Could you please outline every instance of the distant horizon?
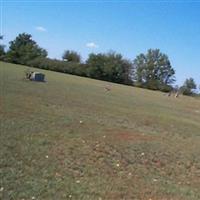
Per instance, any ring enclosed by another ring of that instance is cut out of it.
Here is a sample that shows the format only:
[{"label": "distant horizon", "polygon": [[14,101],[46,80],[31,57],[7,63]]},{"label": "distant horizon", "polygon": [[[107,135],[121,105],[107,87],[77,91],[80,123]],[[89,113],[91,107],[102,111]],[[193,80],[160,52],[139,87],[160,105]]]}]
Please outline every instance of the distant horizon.
[{"label": "distant horizon", "polygon": [[21,1],[1,1],[1,33],[4,37],[3,43],[8,47],[10,41],[14,40],[17,35],[24,32],[31,34],[33,38],[40,46],[48,51],[48,57],[52,58],[61,59],[62,55],[65,50],[73,50],[79,52],[84,62],[86,60],[89,53],[105,53],[111,50],[121,54],[132,62],[139,53],[146,53],[148,49],[160,49],[161,52],[167,54],[172,66],[175,70],[176,81],[174,85],[182,85],[186,78],[193,77],[199,88],[200,82],[200,26],[199,22],[200,16],[200,1],[192,2],[158,2],[156,1],[138,2],[90,1],[76,2],[66,1],[55,2],[49,1],[34,1],[27,2]]}]

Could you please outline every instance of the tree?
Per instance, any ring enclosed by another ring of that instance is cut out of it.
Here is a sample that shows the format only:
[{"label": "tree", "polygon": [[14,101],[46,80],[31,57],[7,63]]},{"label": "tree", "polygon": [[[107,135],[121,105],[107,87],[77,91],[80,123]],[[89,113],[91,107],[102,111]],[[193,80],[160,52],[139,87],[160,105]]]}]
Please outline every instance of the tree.
[{"label": "tree", "polygon": [[5,45],[0,45],[0,60],[4,60],[6,54],[5,49]]},{"label": "tree", "polygon": [[4,55],[5,55],[5,46],[4,45],[0,45],[0,57]]},{"label": "tree", "polygon": [[5,46],[4,45],[0,45],[0,60],[4,60],[4,58],[6,54],[5,50]]},{"label": "tree", "polygon": [[[5,45],[1,44],[0,45],[0,60],[4,60],[4,57],[6,53],[5,50]],[[3,35],[0,35],[0,40],[3,40]]]},{"label": "tree", "polygon": [[80,63],[81,59],[81,57],[77,52],[68,50],[64,52],[63,57],[62,55],[63,60],[66,60],[68,62],[73,62]]},{"label": "tree", "polygon": [[193,90],[197,88],[197,86],[193,78],[188,78],[190,79],[186,79],[182,87],[181,88],[182,93],[185,95],[190,95],[194,94]]},{"label": "tree", "polygon": [[132,65],[128,60],[122,58],[122,55],[114,52],[110,52],[108,53],[103,53],[95,54],[93,53],[89,55],[89,57],[86,62],[87,68],[87,75],[90,77],[103,80],[119,83],[130,84],[131,80],[130,76],[130,72]]},{"label": "tree", "polygon": [[43,57],[43,58],[47,56],[47,51],[39,47],[35,41],[33,39],[32,41],[32,36],[30,34],[22,33],[23,34],[19,34],[14,40],[9,43],[10,44],[9,49],[7,53],[7,60],[14,63],[25,64],[30,61],[34,59],[39,57]]},{"label": "tree", "polygon": [[134,60],[134,77],[135,85],[142,87],[145,87],[151,89],[158,90],[167,91],[171,89],[171,84],[175,81],[174,76],[175,72],[171,65],[167,55],[162,53],[161,53],[159,49],[149,49],[147,53],[138,55]]}]

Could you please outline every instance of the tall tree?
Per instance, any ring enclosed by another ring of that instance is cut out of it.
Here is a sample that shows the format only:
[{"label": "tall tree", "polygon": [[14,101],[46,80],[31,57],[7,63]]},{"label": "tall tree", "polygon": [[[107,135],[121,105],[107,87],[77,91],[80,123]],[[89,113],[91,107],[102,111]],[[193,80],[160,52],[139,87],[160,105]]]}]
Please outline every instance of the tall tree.
[{"label": "tall tree", "polygon": [[66,60],[68,62],[73,62],[80,63],[81,61],[81,57],[76,51],[72,51],[68,50],[64,52],[63,57],[62,55],[63,60]]},{"label": "tall tree", "polygon": [[0,45],[0,60],[4,60],[4,58],[6,54],[5,50],[5,46],[4,45]]},{"label": "tall tree", "polygon": [[94,78],[119,83],[130,84],[131,81],[130,72],[132,65],[128,60],[124,59],[123,58],[121,54],[118,54],[114,52],[108,52],[110,53],[102,54],[103,53],[95,54],[90,54],[88,59],[86,63],[88,67],[88,76]]},{"label": "tall tree", "polygon": [[188,78],[190,79],[186,79],[182,87],[181,86],[181,91],[182,89],[183,94],[188,95],[192,95],[193,94],[193,90],[197,88],[197,86],[193,78]]},{"label": "tall tree", "polygon": [[[1,44],[0,45],[0,60],[3,60],[6,53],[5,50],[5,45]],[[3,40],[3,35],[0,35],[0,40]]]},{"label": "tall tree", "polygon": [[9,43],[10,44],[9,49],[7,53],[7,57],[8,61],[16,63],[25,64],[30,61],[36,58],[41,57],[46,57],[47,55],[47,51],[38,46],[36,42],[33,39],[32,41],[32,37],[30,34],[22,33],[23,34],[19,34],[14,40]]},{"label": "tall tree", "polygon": [[169,89],[171,84],[175,81],[174,76],[175,72],[171,65],[167,55],[162,53],[161,53],[159,49],[149,49],[147,53],[138,55],[134,60],[134,76],[135,84],[139,86],[157,90],[167,90]]}]

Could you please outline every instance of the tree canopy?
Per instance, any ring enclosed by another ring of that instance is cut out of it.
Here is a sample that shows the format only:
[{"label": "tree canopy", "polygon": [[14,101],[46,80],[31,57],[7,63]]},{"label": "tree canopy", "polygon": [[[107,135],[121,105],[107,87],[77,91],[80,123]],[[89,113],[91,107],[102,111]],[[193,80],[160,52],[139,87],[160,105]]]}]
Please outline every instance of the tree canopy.
[{"label": "tree canopy", "polygon": [[147,53],[138,55],[134,61],[134,76],[135,84],[141,87],[145,87],[150,89],[161,90],[168,90],[171,84],[175,81],[174,76],[175,72],[171,65],[167,55],[162,53],[161,53],[159,49],[149,49]]},{"label": "tree canopy", "polygon": [[188,95],[192,95],[193,94],[193,90],[197,88],[197,86],[193,78],[190,78],[186,79],[182,87],[181,88],[181,89],[183,93],[183,94]]},{"label": "tree canopy", "polygon": [[130,72],[132,64],[127,60],[123,58],[121,54],[118,54],[114,52],[108,52],[110,53],[105,53],[93,54],[95,53],[90,54],[88,59],[87,59],[86,63],[88,66],[88,76],[94,78],[113,82],[120,83],[125,83],[127,84],[131,82]]},{"label": "tree canopy", "polygon": [[[3,59],[6,53],[5,50],[5,45],[1,44],[0,45],[0,60],[4,60]],[[3,35],[0,35],[0,40],[3,40]]]},{"label": "tree canopy", "polygon": [[14,40],[9,43],[10,44],[9,49],[7,53],[7,60],[14,63],[25,64],[29,61],[39,57],[46,57],[47,55],[47,51],[38,46],[36,42],[33,39],[32,41],[32,37],[30,34],[22,33],[23,34],[19,34]]},{"label": "tree canopy", "polygon": [[65,60],[68,62],[73,62],[80,63],[81,61],[81,56],[75,51],[66,50],[63,55],[62,57],[64,61]]}]

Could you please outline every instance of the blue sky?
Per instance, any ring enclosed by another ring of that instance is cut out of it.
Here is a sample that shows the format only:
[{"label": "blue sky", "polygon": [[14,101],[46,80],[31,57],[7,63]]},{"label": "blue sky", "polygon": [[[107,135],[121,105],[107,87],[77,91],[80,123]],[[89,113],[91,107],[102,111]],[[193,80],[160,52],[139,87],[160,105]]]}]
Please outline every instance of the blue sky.
[{"label": "blue sky", "polygon": [[32,34],[33,38],[39,45],[47,50],[50,58],[61,58],[64,51],[68,49],[78,51],[82,56],[84,61],[91,52],[97,53],[112,50],[120,53],[126,58],[132,60],[140,53],[146,52],[150,48],[159,48],[162,52],[167,54],[176,73],[177,84],[182,84],[185,79],[192,76],[199,85],[200,83],[200,1],[117,1],[37,1],[8,1],[1,1],[1,32],[4,36],[4,42],[8,47],[8,42],[14,39],[19,33],[26,32]]}]

